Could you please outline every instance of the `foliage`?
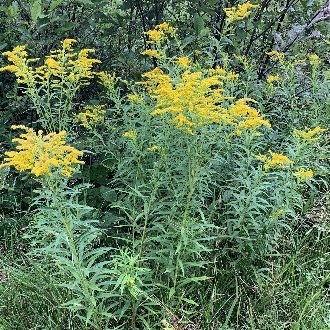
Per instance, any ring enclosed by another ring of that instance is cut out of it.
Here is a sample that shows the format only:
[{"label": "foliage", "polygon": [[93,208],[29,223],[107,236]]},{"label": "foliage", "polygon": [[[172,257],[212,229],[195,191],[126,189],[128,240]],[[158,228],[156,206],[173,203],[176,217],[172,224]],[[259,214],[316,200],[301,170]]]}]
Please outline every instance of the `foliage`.
[{"label": "foliage", "polygon": [[[150,329],[177,330],[200,329],[326,329],[330,327],[329,310],[329,156],[328,132],[329,114],[329,73],[325,51],[329,43],[324,26],[327,16],[326,5],[319,1],[165,1],[77,1],[4,1],[0,9],[0,21],[3,55],[1,59],[0,174],[0,298],[0,329]],[[313,38],[318,38],[318,47],[312,47]],[[23,133],[16,138],[15,129],[22,129]],[[61,43],[60,50],[51,50]]]}]

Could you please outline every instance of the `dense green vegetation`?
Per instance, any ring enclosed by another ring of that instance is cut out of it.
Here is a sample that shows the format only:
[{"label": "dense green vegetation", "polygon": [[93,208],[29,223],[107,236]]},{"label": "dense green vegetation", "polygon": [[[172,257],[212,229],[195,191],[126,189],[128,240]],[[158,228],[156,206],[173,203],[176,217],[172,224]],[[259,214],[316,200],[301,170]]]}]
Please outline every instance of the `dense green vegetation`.
[{"label": "dense green vegetation", "polygon": [[122,0],[2,0],[0,8],[0,156],[0,330],[127,329],[193,330],[289,329],[330,330],[330,260],[329,127],[330,115],[329,24],[330,12],[329,1],[311,0],[196,1]]}]

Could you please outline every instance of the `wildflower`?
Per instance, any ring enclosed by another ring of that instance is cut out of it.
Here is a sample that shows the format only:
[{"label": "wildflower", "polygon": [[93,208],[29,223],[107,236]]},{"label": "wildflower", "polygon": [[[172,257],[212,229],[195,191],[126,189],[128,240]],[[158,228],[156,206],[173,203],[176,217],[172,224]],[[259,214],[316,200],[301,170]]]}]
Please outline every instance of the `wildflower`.
[{"label": "wildflower", "polygon": [[266,52],[267,55],[275,57],[281,62],[279,63],[284,63],[285,54],[283,52],[279,52],[275,50],[268,52]]},{"label": "wildflower", "polygon": [[260,155],[254,156],[260,161],[264,162],[264,166],[265,170],[267,170],[271,168],[278,169],[283,169],[293,163],[293,161],[291,160],[286,156],[282,154],[271,152],[273,151],[269,150],[270,158],[265,155]]},{"label": "wildflower", "polygon": [[253,118],[247,118],[244,120],[239,122],[238,127],[245,129],[254,129],[258,128],[262,126],[271,127],[271,123],[270,125],[269,121],[265,120],[260,116],[259,115]]},{"label": "wildflower", "polygon": [[172,121],[177,124],[176,125],[177,128],[181,128],[183,126],[189,126],[189,127],[193,126],[193,122],[186,117],[186,116],[181,113],[172,119]]},{"label": "wildflower", "polygon": [[147,34],[150,40],[149,43],[152,43],[159,42],[166,37],[163,31],[155,30],[150,30],[144,33]]},{"label": "wildflower", "polygon": [[234,55],[235,58],[241,63],[242,63],[244,68],[247,68],[249,66],[249,62],[248,58],[244,55]]},{"label": "wildflower", "polygon": [[71,51],[73,50],[72,48],[72,44],[78,41],[74,39],[66,39],[62,41],[62,44],[63,50],[67,50]]},{"label": "wildflower", "polygon": [[151,39],[147,42],[153,44],[155,43],[158,43],[163,40],[167,38],[166,34],[174,35],[176,31],[177,30],[173,27],[169,25],[170,24],[165,22],[155,26],[155,28],[144,33],[147,35],[148,35],[149,39]]},{"label": "wildflower", "polygon": [[103,71],[102,71],[98,73],[97,72],[97,77],[98,75],[100,81],[103,86],[110,90],[112,90],[114,89],[117,78],[116,78],[115,74],[111,74],[107,72]]},{"label": "wildflower", "polygon": [[48,75],[47,76],[48,79],[51,75],[57,76],[57,77],[64,73],[65,71],[64,67],[61,66],[58,61],[57,61],[53,58],[49,58],[51,57],[47,58],[45,62],[45,66],[40,67],[39,66],[38,71],[41,75],[43,74],[45,78],[46,76],[46,71],[50,74]]},{"label": "wildflower", "polygon": [[226,73],[225,69],[222,68],[218,66],[215,68],[215,72],[220,75],[225,75]]},{"label": "wildflower", "polygon": [[88,129],[90,129],[95,126],[104,123],[104,116],[106,112],[104,109],[104,105],[98,105],[94,106],[88,105],[84,107],[85,111],[76,115],[76,121],[81,123],[81,125]]},{"label": "wildflower", "polygon": [[267,83],[269,84],[273,84],[272,83],[280,80],[280,79],[279,75],[268,75],[267,79]]},{"label": "wildflower", "polygon": [[17,46],[10,52],[3,53],[13,65],[6,66],[0,69],[0,71],[9,71],[15,74],[18,82],[27,84],[31,87],[35,87],[43,84],[47,80],[53,76],[57,77],[54,85],[58,86],[58,78],[60,77],[64,80],[68,80],[75,84],[88,83],[87,81],[93,77],[94,75],[92,68],[95,63],[100,63],[100,60],[89,58],[90,53],[95,51],[92,49],[83,49],[77,54],[68,52],[72,50],[72,43],[77,41],[73,39],[65,39],[62,43],[63,50],[58,50],[52,51],[52,55],[46,57],[44,65],[36,68],[31,67],[30,63],[34,62],[38,59],[27,58],[27,53],[24,46]]},{"label": "wildflower", "polygon": [[313,142],[318,140],[319,138],[320,137],[316,137],[316,135],[325,131],[327,130],[318,126],[313,129],[310,129],[307,127],[303,130],[294,129],[293,134],[293,136],[306,142]]},{"label": "wildflower", "polygon": [[143,103],[143,99],[142,97],[135,94],[130,94],[127,96],[130,102],[133,103],[137,104],[142,103]]},{"label": "wildflower", "polygon": [[248,98],[244,98],[237,100],[234,104],[230,105],[230,113],[234,118],[235,125],[239,126],[238,127],[238,131],[242,131],[239,129],[256,129],[262,126],[271,127],[271,124],[261,116],[257,110],[249,106],[247,103],[248,102],[258,103],[254,99]]},{"label": "wildflower", "polygon": [[228,80],[233,81],[239,78],[239,74],[238,73],[230,72],[229,73],[227,77]]},{"label": "wildflower", "polygon": [[33,79],[32,73],[28,66],[27,61],[27,53],[25,49],[25,46],[17,46],[11,51],[4,52],[3,55],[7,57],[8,59],[12,64],[4,67],[0,68],[0,72],[3,71],[7,71],[15,74],[19,83],[28,83],[32,81]]},{"label": "wildflower", "polygon": [[314,174],[312,170],[306,170],[302,168],[293,173],[293,174],[298,180],[299,181],[306,181],[310,179],[314,176]]},{"label": "wildflower", "polygon": [[170,115],[170,121],[174,123],[176,128],[191,132],[193,126],[200,126],[212,123],[220,123],[225,116],[227,110],[222,108],[219,103],[226,98],[222,94],[222,90],[220,87],[224,78],[214,72],[204,72],[200,71],[194,72],[187,70],[180,74],[179,78],[166,75],[160,68],[156,68],[142,75],[148,79],[144,82],[151,97],[156,100],[156,109],[150,113],[153,116],[162,116],[166,114]]},{"label": "wildflower", "polygon": [[184,68],[188,67],[191,63],[191,60],[187,57],[180,57],[176,59],[176,61],[178,64]]},{"label": "wildflower", "polygon": [[156,30],[160,30],[170,34],[173,35],[175,34],[177,29],[173,27],[168,23],[166,22],[162,22],[164,23],[158,24],[155,28]]},{"label": "wildflower", "polygon": [[70,70],[72,74],[71,79],[71,80],[76,81],[84,80],[86,85],[87,83],[88,85],[87,80],[88,80],[94,77],[95,73],[92,70],[93,65],[97,63],[101,63],[101,61],[97,59],[93,59],[88,57],[90,53],[92,53],[96,50],[92,49],[83,49],[78,53],[78,57],[74,60],[75,59],[68,61],[71,66]]},{"label": "wildflower", "polygon": [[123,133],[123,137],[125,137],[129,139],[133,139],[132,140],[136,139],[137,135],[136,131],[132,130],[128,130],[130,131],[127,131]]},{"label": "wildflower", "polygon": [[147,148],[150,152],[151,151],[154,152],[158,150],[159,150],[159,146],[155,145],[153,145]]},{"label": "wildflower", "polygon": [[321,64],[321,60],[318,55],[314,54],[312,54],[308,56],[308,60],[310,61],[311,65],[315,66],[319,66]]},{"label": "wildflower", "polygon": [[0,167],[11,166],[15,167],[19,171],[24,171],[29,170],[33,174],[37,176],[52,176],[55,170],[59,170],[62,175],[70,177],[76,170],[75,165],[85,163],[77,158],[83,155],[83,153],[70,146],[66,146],[65,143],[66,132],[62,131],[58,133],[50,133],[44,136],[42,131],[35,132],[32,128],[29,128],[22,125],[12,126],[13,129],[22,129],[26,133],[21,134],[19,138],[15,138],[11,141],[17,142],[16,151],[10,151],[5,153],[6,157]]},{"label": "wildflower", "polygon": [[236,7],[224,8],[225,13],[227,17],[227,21],[230,22],[241,20],[249,16],[251,13],[250,9],[254,9],[259,7],[259,5],[254,5],[249,2],[251,1],[247,1],[247,2],[241,5],[239,5]]},{"label": "wildflower", "polygon": [[140,54],[150,56],[158,58],[162,57],[162,53],[159,52],[155,50],[150,49],[146,50]]}]

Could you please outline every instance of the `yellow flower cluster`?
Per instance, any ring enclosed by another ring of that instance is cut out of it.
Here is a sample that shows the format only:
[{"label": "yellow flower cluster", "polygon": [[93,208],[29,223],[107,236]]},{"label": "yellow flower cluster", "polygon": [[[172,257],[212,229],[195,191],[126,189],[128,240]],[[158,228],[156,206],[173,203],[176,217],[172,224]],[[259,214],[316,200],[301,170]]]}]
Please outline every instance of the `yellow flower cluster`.
[{"label": "yellow flower cluster", "polygon": [[106,112],[106,110],[104,110],[104,105],[98,105],[94,106],[88,105],[84,107],[85,111],[76,115],[76,121],[80,123],[81,123],[81,125],[88,129],[90,129],[97,125],[104,123],[104,116]]},{"label": "yellow flower cluster", "polygon": [[192,62],[188,57],[180,57],[176,59],[176,61],[181,67],[185,68],[189,66]]},{"label": "yellow flower cluster", "polygon": [[127,131],[123,133],[123,137],[125,137],[132,140],[136,139],[137,135],[136,131],[132,130],[128,130],[130,131]]},{"label": "yellow flower cluster", "polygon": [[273,84],[272,83],[280,80],[280,79],[279,75],[268,75],[267,79],[267,83],[269,84]]},{"label": "yellow flower cluster", "polygon": [[163,55],[162,53],[156,50],[152,49],[148,49],[144,51],[140,54],[153,57],[158,58],[162,57]]},{"label": "yellow flower cluster", "polygon": [[299,180],[297,181],[306,181],[310,179],[314,176],[314,174],[312,170],[298,169],[300,170],[296,171],[293,175]]},{"label": "yellow flower cluster", "polygon": [[306,127],[305,128],[304,130],[300,130],[296,129],[293,131],[293,136],[306,142],[313,142],[318,140],[320,138],[316,136],[316,135],[325,131],[327,130],[318,126],[313,129],[310,129]]},{"label": "yellow flower cluster", "polygon": [[173,36],[176,32],[176,28],[172,27],[169,23],[165,22],[163,23],[158,25],[153,29],[146,32],[145,33],[149,38],[150,40],[147,42],[151,44],[158,43],[163,40],[166,39],[168,34]]},{"label": "yellow flower cluster", "polygon": [[55,77],[55,84],[60,80],[67,80],[73,83],[79,83],[83,81],[87,85],[89,80],[96,74],[92,70],[94,63],[100,63],[100,60],[89,58],[89,54],[95,51],[92,49],[83,49],[78,52],[74,52],[72,45],[77,40],[71,39],[65,39],[62,43],[62,48],[51,52],[51,55],[47,56],[43,65],[35,68],[31,67],[30,63],[39,60],[37,59],[28,59],[27,54],[25,50],[25,46],[18,46],[13,49],[13,51],[3,53],[12,64],[1,68],[0,71],[7,71],[15,73],[16,76],[19,83],[23,83],[31,86],[41,84],[48,82],[51,77]]},{"label": "yellow flower cluster", "polygon": [[291,160],[286,156],[282,154],[271,152],[273,151],[269,150],[270,157],[269,157],[265,155],[257,155],[256,158],[261,161],[264,162],[264,166],[265,170],[272,169],[270,168],[279,169],[283,169],[293,163],[293,161]]},{"label": "yellow flower cluster", "polygon": [[25,46],[17,46],[11,51],[4,52],[3,55],[7,57],[8,59],[12,64],[4,67],[0,68],[0,72],[2,71],[6,71],[11,72],[15,74],[19,83],[28,83],[33,77],[33,73],[29,67],[28,64],[27,53],[25,49]]},{"label": "yellow flower cluster", "polygon": [[268,52],[266,52],[266,55],[270,55],[269,56],[277,58],[280,62],[280,63],[284,63],[285,54],[283,52],[279,52],[275,50]]},{"label": "yellow flower cluster", "polygon": [[114,73],[112,74],[109,73],[104,71],[100,71],[102,72],[97,73],[97,75],[99,79],[101,84],[109,90],[113,90],[115,88],[115,84],[117,79]]},{"label": "yellow flower cluster", "polygon": [[134,104],[134,103],[136,104],[143,103],[144,100],[143,97],[139,96],[135,94],[128,94],[128,96],[127,96],[129,101]]},{"label": "yellow flower cluster", "polygon": [[44,136],[42,131],[35,132],[32,128],[29,128],[22,125],[12,126],[13,129],[22,129],[26,133],[22,133],[19,138],[15,138],[11,141],[17,142],[16,151],[10,151],[5,153],[6,157],[0,167],[10,166],[14,166],[17,170],[22,171],[29,170],[33,174],[37,176],[52,176],[55,170],[59,170],[61,174],[70,177],[76,170],[75,165],[85,163],[77,158],[83,155],[83,153],[70,146],[66,146],[65,143],[66,132],[62,131],[58,133],[51,133]]},{"label": "yellow flower cluster", "polygon": [[179,77],[173,77],[165,74],[160,68],[156,68],[142,75],[148,80],[144,82],[151,97],[156,99],[156,110],[152,111],[151,115],[155,116],[159,115],[170,114],[172,122],[176,124],[176,128],[182,129],[192,133],[192,126],[199,126],[210,123],[218,123],[228,118],[228,114],[227,110],[220,107],[219,103],[225,99],[222,93],[223,89],[219,88],[223,83],[224,75],[220,74],[215,70],[209,71],[205,73],[201,71],[193,72],[187,70],[181,73]]},{"label": "yellow flower cluster", "polygon": [[255,109],[249,106],[246,102],[258,103],[254,99],[246,98],[238,99],[234,104],[230,105],[230,113],[233,119],[233,123],[238,127],[238,133],[242,129],[256,129],[262,126],[271,127],[271,124],[261,116],[259,112]]},{"label": "yellow flower cluster", "polygon": [[153,145],[147,148],[150,152],[151,151],[154,152],[158,150],[159,150],[159,146],[155,145]]},{"label": "yellow flower cluster", "polygon": [[318,55],[314,54],[312,54],[308,56],[308,60],[309,60],[311,65],[315,66],[319,66],[321,64],[321,60]]},{"label": "yellow flower cluster", "polygon": [[231,22],[244,19],[245,18],[249,16],[251,12],[250,9],[254,9],[259,7],[259,5],[255,5],[250,3],[252,2],[248,1],[243,4],[236,7],[224,8],[225,13],[227,17],[227,21]]},{"label": "yellow flower cluster", "polygon": [[[153,116],[161,116],[166,114],[170,114],[170,120],[175,124],[175,128],[183,130],[194,135],[194,128],[214,123],[221,124],[227,124],[235,126],[239,129],[256,129],[262,126],[271,127],[270,123],[261,116],[257,110],[247,105],[247,101],[256,102],[254,100],[246,98],[238,100],[227,109],[220,105],[226,99],[231,99],[232,97],[224,96],[222,86],[224,80],[228,79],[228,75],[224,69],[218,67],[214,69],[193,72],[189,69],[174,77],[164,73],[160,68],[156,68],[142,75],[148,79],[144,82],[151,97],[156,100],[156,109],[150,113]],[[186,64],[190,63],[189,58],[180,58],[175,62],[182,68],[182,60]]]}]

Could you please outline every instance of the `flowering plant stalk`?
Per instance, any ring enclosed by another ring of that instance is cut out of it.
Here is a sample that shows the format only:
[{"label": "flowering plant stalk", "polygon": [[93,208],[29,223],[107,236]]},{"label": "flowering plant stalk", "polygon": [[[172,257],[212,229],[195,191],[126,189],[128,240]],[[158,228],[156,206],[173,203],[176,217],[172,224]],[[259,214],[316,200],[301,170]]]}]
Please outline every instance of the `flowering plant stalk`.
[{"label": "flowering plant stalk", "polygon": [[65,145],[65,131],[43,135],[42,131],[36,132],[22,125],[13,127],[26,131],[12,141],[18,143],[15,151],[6,152],[6,157],[1,167],[12,166],[20,171],[29,171],[34,175],[42,188],[37,190],[37,195],[34,199],[34,206],[37,206],[37,213],[32,223],[27,237],[32,240],[32,248],[30,254],[43,260],[51,261],[58,269],[62,279],[61,285],[71,291],[72,299],[63,305],[73,311],[88,324],[93,326],[97,329],[103,329],[104,317],[110,320],[112,316],[105,302],[110,294],[107,290],[110,283],[105,281],[109,276],[110,272],[106,265],[110,262],[104,261],[100,262],[100,258],[105,256],[109,249],[101,247],[93,248],[96,240],[100,235],[100,231],[97,227],[96,221],[86,218],[93,208],[78,203],[78,198],[83,187],[78,185],[69,189],[68,180],[77,170],[77,165],[84,163],[77,158],[83,156],[81,152],[70,146]]},{"label": "flowering plant stalk", "polygon": [[100,61],[96,59],[89,58],[90,53],[94,53],[94,49],[83,49],[78,52],[76,52],[71,45],[77,41],[73,39],[65,39],[60,49],[52,51],[46,58],[43,65],[34,67],[31,64],[39,61],[39,59],[29,58],[25,46],[17,46],[11,51],[3,53],[12,64],[6,66],[0,69],[0,71],[8,71],[14,73],[18,82],[23,90],[29,97],[32,101],[44,129],[48,132],[58,132],[62,130],[67,130],[72,121],[73,101],[79,89],[83,86],[88,84],[95,74],[92,70],[92,66]]}]

